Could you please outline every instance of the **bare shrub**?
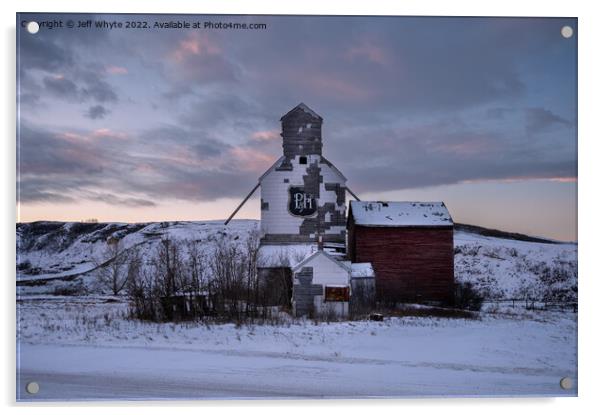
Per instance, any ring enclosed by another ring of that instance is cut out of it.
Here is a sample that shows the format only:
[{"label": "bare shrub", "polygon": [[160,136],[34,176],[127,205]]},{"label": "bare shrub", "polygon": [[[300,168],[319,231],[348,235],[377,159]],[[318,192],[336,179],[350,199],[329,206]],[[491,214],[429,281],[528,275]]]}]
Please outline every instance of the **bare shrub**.
[{"label": "bare shrub", "polygon": [[356,279],[352,279],[351,283],[352,287],[352,293],[349,304],[350,318],[358,318],[366,316],[375,308],[375,296],[374,279],[368,279],[358,278]]},{"label": "bare shrub", "polygon": [[481,308],[484,299],[482,295],[475,289],[472,283],[468,282],[461,282],[455,284],[455,296],[454,301],[456,307],[473,311],[479,311]]},{"label": "bare shrub", "polygon": [[208,317],[216,319],[220,318],[239,323],[258,314],[258,301],[257,265],[259,246],[259,234],[251,234],[244,244],[229,240],[225,234],[212,241],[211,256],[199,241],[175,241],[168,238],[163,239],[145,266],[140,266],[140,260],[134,262],[127,268],[132,271],[129,277],[128,292],[130,299],[130,315],[134,318],[157,321],[177,321],[202,319]]},{"label": "bare shrub", "polygon": [[66,284],[62,284],[55,287],[53,291],[53,295],[62,296],[79,296],[84,295],[88,293],[88,291],[84,284],[80,279],[76,283]]}]

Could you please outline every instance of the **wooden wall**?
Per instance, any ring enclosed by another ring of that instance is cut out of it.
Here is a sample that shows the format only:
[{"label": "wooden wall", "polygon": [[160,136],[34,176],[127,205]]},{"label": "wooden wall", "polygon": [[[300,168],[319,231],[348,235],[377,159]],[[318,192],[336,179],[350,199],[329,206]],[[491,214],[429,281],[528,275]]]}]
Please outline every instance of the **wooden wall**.
[{"label": "wooden wall", "polygon": [[377,299],[384,301],[415,302],[440,302],[448,304],[453,303],[454,277],[453,240],[453,227],[372,227],[356,225],[350,216],[348,237],[349,241],[348,253],[352,262],[371,262],[376,273],[376,289]]}]

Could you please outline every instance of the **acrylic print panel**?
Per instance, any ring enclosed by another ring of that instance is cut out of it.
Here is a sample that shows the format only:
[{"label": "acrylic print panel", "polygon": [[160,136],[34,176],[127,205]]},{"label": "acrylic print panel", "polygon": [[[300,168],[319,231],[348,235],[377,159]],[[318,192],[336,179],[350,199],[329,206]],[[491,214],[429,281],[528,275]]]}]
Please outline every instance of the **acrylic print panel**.
[{"label": "acrylic print panel", "polygon": [[170,399],[554,396],[577,396],[576,84],[577,22],[575,18],[519,18],[50,14],[17,14],[17,290],[17,397],[18,401]]}]

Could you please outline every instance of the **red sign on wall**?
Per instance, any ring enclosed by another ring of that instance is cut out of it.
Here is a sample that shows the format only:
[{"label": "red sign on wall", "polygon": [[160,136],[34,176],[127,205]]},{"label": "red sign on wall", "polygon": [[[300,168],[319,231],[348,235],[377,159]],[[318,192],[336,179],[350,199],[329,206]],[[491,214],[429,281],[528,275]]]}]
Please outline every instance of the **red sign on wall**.
[{"label": "red sign on wall", "polygon": [[325,301],[345,302],[349,300],[349,287],[333,287],[325,286]]}]

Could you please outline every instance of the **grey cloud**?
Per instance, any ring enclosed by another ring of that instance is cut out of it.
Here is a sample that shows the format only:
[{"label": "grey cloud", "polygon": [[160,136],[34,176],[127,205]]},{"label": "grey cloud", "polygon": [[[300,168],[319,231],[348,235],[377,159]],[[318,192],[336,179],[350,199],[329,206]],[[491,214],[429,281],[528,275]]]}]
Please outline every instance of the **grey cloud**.
[{"label": "grey cloud", "polygon": [[513,108],[509,108],[495,107],[496,108],[491,108],[487,109],[485,114],[487,118],[495,120],[504,120],[507,116],[508,115],[516,111],[517,110]]},{"label": "grey cloud", "polygon": [[99,174],[103,172],[103,163],[101,157],[104,151],[101,147],[97,147],[92,143],[81,140],[68,140],[61,138],[59,133],[33,126],[22,119],[18,144],[19,151],[17,161],[18,171],[24,174],[45,175],[57,174],[72,175],[84,175]]},{"label": "grey cloud", "polygon": [[[332,138],[330,146],[325,142],[326,156],[339,167],[348,178],[350,186],[358,191],[382,191],[458,183],[471,180],[500,180],[510,178],[540,178],[577,177],[576,150],[553,144],[570,141],[571,135],[559,134],[541,140],[531,139],[525,136],[508,137],[506,132],[493,128],[484,130],[467,122],[426,123],[418,127],[395,129],[372,128],[355,132],[347,131]],[[367,144],[366,137],[374,137],[369,141],[378,145]],[[331,153],[327,150],[334,145],[337,150]]]},{"label": "grey cloud", "polygon": [[74,81],[63,76],[47,76],[43,78],[43,84],[47,92],[55,97],[69,101],[79,102],[92,100],[101,103],[114,102],[118,100],[117,95],[111,85],[100,78],[100,75],[86,73],[83,77],[75,75],[83,79],[79,87]]},{"label": "grey cloud", "polygon": [[48,192],[36,190],[32,190],[30,191],[23,191],[19,192],[17,196],[19,201],[22,203],[36,203],[40,202],[63,203],[72,203],[76,202],[76,199],[59,193]]},{"label": "grey cloud", "polygon": [[555,114],[551,111],[543,108],[530,108],[526,110],[526,130],[530,134],[549,130],[555,126],[568,127],[572,126],[571,122]]},{"label": "grey cloud", "polygon": [[131,197],[119,197],[113,194],[109,193],[100,193],[92,196],[88,196],[87,199],[95,201],[100,201],[108,204],[117,205],[121,205],[129,207],[153,207],[157,205],[154,202],[146,199]]},{"label": "grey cloud", "polygon": [[40,101],[40,95],[36,93],[32,92],[21,92],[18,96],[18,100],[20,104],[24,105],[33,106],[37,105]]},{"label": "grey cloud", "polygon": [[51,202],[74,203],[81,199],[74,190],[93,184],[93,181],[81,175],[51,174],[38,174],[27,172],[23,172],[17,175],[17,196],[19,201],[23,203]]},{"label": "grey cloud", "polygon": [[[105,74],[97,68],[104,67],[98,63],[86,63],[80,56],[82,52],[94,47],[100,50],[109,44],[108,31],[90,30],[68,30],[54,29],[41,31],[38,35],[31,35],[23,31],[19,31],[19,65],[18,70],[21,89],[29,94],[22,96],[24,104],[38,103],[27,99],[35,92],[35,96],[45,99],[48,95],[73,102],[92,100],[101,103],[116,102],[118,97],[114,89],[105,79]],[[41,85],[36,85],[36,76],[32,75],[36,71],[41,72],[42,80]],[[19,16],[25,19],[37,19],[39,15],[26,13]],[[71,15],[67,18],[95,19],[90,15]]]},{"label": "grey cloud", "polygon": [[183,113],[179,117],[182,122],[188,126],[205,129],[209,126],[216,126],[225,123],[231,124],[255,118],[261,118],[261,109],[256,105],[235,94],[219,92],[209,95],[201,95],[195,94],[195,99]]},{"label": "grey cloud", "polygon": [[174,125],[165,125],[142,132],[141,135],[146,143],[152,142],[154,145],[167,148],[173,148],[175,144],[186,147],[189,153],[196,156],[201,160],[217,156],[223,153],[229,149],[231,145],[222,141],[209,137],[207,129],[204,130],[191,128],[187,128]]},{"label": "grey cloud", "polygon": [[[85,70],[79,70],[75,72],[75,76],[82,81],[81,91],[82,99],[91,99],[101,103],[114,102],[118,100],[117,94],[113,88],[108,82],[104,80],[104,75],[97,70],[83,69]],[[99,67],[102,65],[96,65]]]},{"label": "grey cloud", "polygon": [[111,112],[104,107],[105,106],[99,105],[94,105],[89,108],[84,115],[89,118],[95,120],[104,118]]},{"label": "grey cloud", "polygon": [[490,160],[476,160],[469,163],[444,158],[424,160],[422,162],[430,164],[434,161],[440,162],[441,170],[435,170],[421,169],[418,165],[396,166],[383,166],[350,170],[342,168],[344,173],[348,176],[350,186],[357,192],[370,191],[368,192],[408,189],[459,183],[465,181],[494,180],[536,178],[576,177],[576,162],[571,161],[546,162],[535,164],[530,161],[504,162],[497,162]]},{"label": "grey cloud", "polygon": [[19,70],[21,73],[36,69],[43,70],[49,72],[57,71],[73,64],[74,60],[72,51],[63,43],[59,44],[53,40],[52,36],[33,36],[23,32],[19,37],[19,51],[20,65]]},{"label": "grey cloud", "polygon": [[47,76],[43,78],[43,84],[47,91],[51,94],[61,99],[74,100],[78,100],[78,89],[75,83],[72,81],[63,77],[53,77]]}]

